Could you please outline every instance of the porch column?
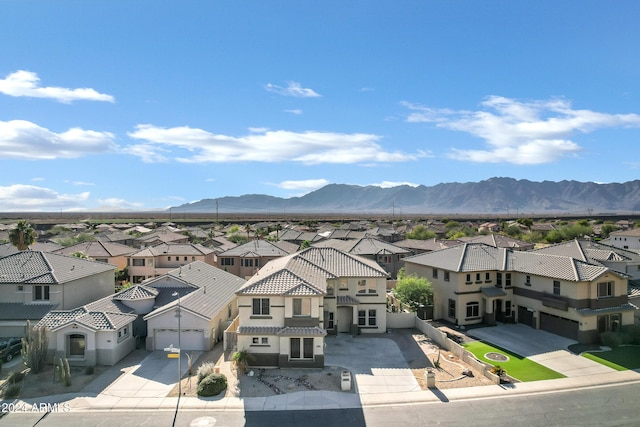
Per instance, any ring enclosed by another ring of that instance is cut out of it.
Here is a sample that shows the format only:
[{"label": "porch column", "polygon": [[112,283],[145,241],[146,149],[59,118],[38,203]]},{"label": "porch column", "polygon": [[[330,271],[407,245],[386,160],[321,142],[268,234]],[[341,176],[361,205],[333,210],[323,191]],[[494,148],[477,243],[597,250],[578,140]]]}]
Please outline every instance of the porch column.
[{"label": "porch column", "polygon": [[494,303],[495,299],[493,298],[485,297],[485,311],[483,315],[483,322],[488,325],[496,325],[496,320],[494,307]]}]

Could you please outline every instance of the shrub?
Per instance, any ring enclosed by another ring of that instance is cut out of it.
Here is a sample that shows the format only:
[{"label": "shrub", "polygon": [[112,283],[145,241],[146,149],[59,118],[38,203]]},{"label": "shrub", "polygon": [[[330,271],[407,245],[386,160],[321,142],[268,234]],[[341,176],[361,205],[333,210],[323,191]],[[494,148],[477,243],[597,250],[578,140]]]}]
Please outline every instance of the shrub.
[{"label": "shrub", "polygon": [[608,331],[609,332],[604,332],[599,335],[600,343],[605,346],[611,347],[613,349],[617,347],[622,344],[622,335],[616,332]]},{"label": "shrub", "polygon": [[496,365],[489,371],[498,376],[502,376],[506,374],[506,370],[504,370],[500,365]]},{"label": "shrub", "polygon": [[227,388],[227,380],[225,374],[218,374],[214,373],[209,375],[199,382],[197,389],[197,393],[199,396],[206,397],[215,396],[219,394]]},{"label": "shrub", "polygon": [[2,397],[5,399],[12,399],[17,398],[20,393],[22,386],[22,384],[18,383],[13,383],[5,386],[4,391]]},{"label": "shrub", "polygon": [[198,368],[197,373],[197,383],[199,384],[202,380],[210,375],[215,373],[215,367],[216,365],[212,362],[205,362]]},{"label": "shrub", "polygon": [[238,372],[243,375],[250,364],[252,357],[250,353],[246,350],[242,349],[237,351],[232,355],[232,359]]},{"label": "shrub", "polygon": [[95,367],[91,365],[85,367],[84,372],[87,375],[93,375],[94,373]]},{"label": "shrub", "polygon": [[8,383],[13,384],[17,383],[22,382],[25,376],[26,375],[22,372],[13,372],[8,376],[7,381]]},{"label": "shrub", "polygon": [[622,327],[622,332],[624,335],[624,339],[623,344],[629,344],[640,345],[640,325],[627,325]]}]

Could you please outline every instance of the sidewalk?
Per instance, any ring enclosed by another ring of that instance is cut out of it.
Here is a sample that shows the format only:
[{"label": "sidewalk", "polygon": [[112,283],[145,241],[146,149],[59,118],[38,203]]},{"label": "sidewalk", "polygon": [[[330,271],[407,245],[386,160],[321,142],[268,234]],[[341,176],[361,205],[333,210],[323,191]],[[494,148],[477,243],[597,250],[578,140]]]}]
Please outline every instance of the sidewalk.
[{"label": "sidewalk", "polygon": [[[352,394],[336,392],[316,391],[300,392],[266,397],[236,398],[221,397],[203,398],[184,397],[180,399],[180,409],[185,410],[232,410],[253,411],[276,410],[308,410],[341,409],[393,405],[405,403],[432,403],[456,401],[503,396],[508,397],[536,393],[554,392],[573,389],[625,383],[640,383],[640,370],[635,370],[568,378],[522,383],[453,389],[387,393]],[[68,402],[71,411],[116,411],[143,410],[174,410],[178,403],[178,397],[122,397],[99,394],[93,396],[81,393],[76,393],[28,400],[22,402],[29,407],[35,404]]]}]

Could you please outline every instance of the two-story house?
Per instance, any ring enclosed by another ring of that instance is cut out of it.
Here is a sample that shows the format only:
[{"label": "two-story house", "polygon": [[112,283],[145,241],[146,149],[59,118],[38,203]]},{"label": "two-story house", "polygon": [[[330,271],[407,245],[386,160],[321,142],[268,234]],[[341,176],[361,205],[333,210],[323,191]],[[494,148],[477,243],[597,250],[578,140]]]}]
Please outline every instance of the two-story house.
[{"label": "two-story house", "polygon": [[324,366],[324,338],[328,332],[333,333],[384,332],[386,328],[386,285],[387,273],[374,261],[346,253],[333,248],[311,248],[271,261],[261,269],[237,292],[239,311],[237,334],[237,348],[247,350],[253,357],[252,365],[260,366],[319,367]]},{"label": "two-story house", "polygon": [[393,279],[396,277],[398,272],[403,265],[401,260],[405,257],[414,254],[409,250],[383,240],[371,237],[365,237],[354,240],[346,240],[328,239],[312,244],[316,247],[332,247],[345,252],[368,258],[375,261],[387,271]]},{"label": "two-story house", "polygon": [[132,283],[142,283],[144,280],[162,275],[174,269],[188,264],[195,261],[201,261],[213,266],[215,266],[215,254],[213,250],[198,244],[184,243],[169,244],[162,243],[152,247],[147,247],[127,255],[127,266]]},{"label": "two-story house", "polygon": [[71,255],[79,252],[84,254],[96,261],[111,264],[116,266],[120,269],[127,268],[127,261],[126,256],[136,251],[134,248],[116,243],[95,240],[95,241],[84,242],[58,249],[54,253],[65,255]]},{"label": "two-story house", "polygon": [[71,309],[111,294],[114,290],[114,276],[116,267],[108,264],[56,254],[26,250],[0,259],[0,337],[23,336],[26,320],[36,322],[53,309]]},{"label": "two-story house", "polygon": [[600,332],[617,329],[622,325],[632,324],[634,312],[637,308],[628,302],[627,289],[628,276],[602,265],[593,264],[572,257],[532,252],[523,252],[481,244],[463,244],[458,246],[405,258],[405,268],[407,273],[427,278],[433,285],[434,299],[434,320],[443,319],[459,325],[515,321],[573,339],[583,343],[594,342]]},{"label": "two-story house", "polygon": [[255,274],[259,269],[270,261],[288,255],[297,251],[299,246],[288,242],[273,242],[266,240],[253,240],[225,251],[217,255],[217,266],[222,269],[239,277],[247,279]]},{"label": "two-story house", "polygon": [[633,229],[628,229],[616,231],[611,233],[607,239],[602,240],[602,243],[624,249],[628,249],[637,251],[640,250],[640,228],[631,228]]}]

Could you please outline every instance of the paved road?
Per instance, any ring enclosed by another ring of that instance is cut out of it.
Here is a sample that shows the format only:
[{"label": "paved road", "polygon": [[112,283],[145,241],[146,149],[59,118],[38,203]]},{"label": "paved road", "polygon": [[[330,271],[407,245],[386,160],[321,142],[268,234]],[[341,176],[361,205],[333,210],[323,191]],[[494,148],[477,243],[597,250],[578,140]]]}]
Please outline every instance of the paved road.
[{"label": "paved road", "polygon": [[[540,426],[638,426],[637,399],[628,398],[637,394],[638,384],[629,384],[532,394],[511,397],[499,396],[488,398],[443,402],[415,403],[404,405],[382,405],[370,407],[347,409],[303,411],[262,411],[258,412],[237,410],[215,411],[181,411],[176,420],[176,426],[274,426],[283,427],[348,426],[352,427],[367,426],[371,427],[395,425],[404,427],[437,425],[511,427],[519,425]],[[49,427],[62,426],[68,427],[101,426],[111,427],[171,426],[175,414],[169,410],[154,411],[63,412],[46,415],[27,413],[12,413],[0,420],[0,424],[17,427],[28,426]]]}]

